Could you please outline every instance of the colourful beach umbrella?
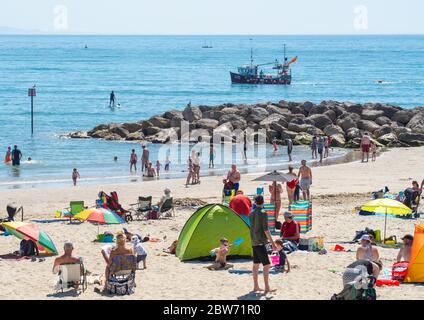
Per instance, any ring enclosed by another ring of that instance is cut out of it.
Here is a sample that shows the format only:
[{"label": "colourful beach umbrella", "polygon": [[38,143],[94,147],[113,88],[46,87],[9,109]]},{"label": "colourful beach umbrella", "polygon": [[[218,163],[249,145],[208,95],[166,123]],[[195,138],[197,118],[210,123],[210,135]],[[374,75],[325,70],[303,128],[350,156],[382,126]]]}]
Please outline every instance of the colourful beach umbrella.
[{"label": "colourful beach umbrella", "polygon": [[17,238],[22,239],[28,238],[35,242],[40,251],[46,250],[45,251],[53,253],[57,253],[57,250],[52,240],[49,235],[45,232],[38,229],[38,227],[33,224],[29,223],[19,222],[5,222],[1,224],[6,230],[9,233],[16,236]]},{"label": "colourful beach umbrella", "polygon": [[373,200],[367,203],[361,207],[361,210],[374,213],[377,215],[385,215],[384,237],[383,242],[386,237],[386,233],[387,217],[395,217],[404,216],[412,214],[412,209],[411,209],[402,203],[396,200],[385,198],[381,198],[379,199]]},{"label": "colourful beach umbrella", "polygon": [[114,212],[104,208],[94,208],[90,209],[87,209],[81,212],[74,216],[74,219],[82,220],[83,221],[87,221],[98,224],[120,224],[125,222],[119,215]]}]

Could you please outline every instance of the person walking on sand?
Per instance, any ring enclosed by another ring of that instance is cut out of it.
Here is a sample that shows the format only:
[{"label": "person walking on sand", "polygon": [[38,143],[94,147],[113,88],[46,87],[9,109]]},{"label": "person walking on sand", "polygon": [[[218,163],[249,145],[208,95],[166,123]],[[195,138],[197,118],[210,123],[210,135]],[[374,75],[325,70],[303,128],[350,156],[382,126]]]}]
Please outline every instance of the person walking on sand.
[{"label": "person walking on sand", "polygon": [[77,180],[78,179],[80,178],[80,175],[77,169],[75,168],[74,167],[72,174],[73,185],[76,186]]},{"label": "person walking on sand", "polygon": [[299,176],[299,185],[302,190],[303,198],[303,200],[307,200],[310,201],[310,187],[312,184],[312,172],[310,168],[306,165],[306,160],[302,160],[301,162],[301,166],[299,169],[298,178]]},{"label": "person walking on sand", "polygon": [[110,94],[110,98],[109,107],[113,107],[111,108],[115,107],[115,103],[116,97],[114,92],[113,90]]},{"label": "person walking on sand", "polygon": [[366,162],[370,161],[369,160],[369,156],[371,141],[371,139],[368,133],[369,132],[365,132],[361,140],[362,159],[361,163],[362,162],[365,162],[365,154],[366,156]]},{"label": "person walking on sand", "polygon": [[193,178],[193,173],[194,175],[193,170],[194,172],[193,167],[193,162],[190,156],[188,159],[188,173],[185,186],[188,187],[188,186],[191,182]]},{"label": "person walking on sand", "polygon": [[316,136],[313,136],[311,144],[312,158],[313,159],[317,159],[318,155],[317,157],[317,151],[318,141]]},{"label": "person walking on sand", "polygon": [[[271,266],[267,251],[266,245],[271,242],[272,250],[277,250],[268,227],[268,220],[267,213],[263,210],[264,200],[263,196],[259,195],[255,197],[256,208],[249,214],[250,228],[250,232],[253,252],[253,267],[252,269],[254,286],[253,291],[256,292],[263,291],[268,293],[276,290],[271,290],[269,283],[269,270]],[[265,288],[263,289],[259,288],[258,277],[260,264],[263,264],[263,275]]]},{"label": "person walking on sand", "polygon": [[22,154],[20,150],[18,148],[15,144],[11,154],[12,160],[12,165],[15,166],[19,166],[22,158]]},{"label": "person walking on sand", "polygon": [[142,155],[141,159],[142,165],[142,172],[147,169],[147,167],[149,160],[149,152],[148,148],[144,145],[142,147]]},{"label": "person walking on sand", "polygon": [[210,144],[209,155],[209,168],[214,168],[214,160],[216,152],[215,151],[213,143]]},{"label": "person walking on sand", "polygon": [[293,149],[293,142],[291,138],[289,138],[285,141],[287,141],[287,151],[289,159],[289,162],[292,162],[292,156],[291,156]]},{"label": "person walking on sand", "polygon": [[5,156],[4,162],[6,163],[4,164],[10,164],[12,161],[12,154],[10,145],[7,149]]},{"label": "person walking on sand", "polygon": [[135,170],[136,172],[137,170],[137,166],[136,168],[137,162],[137,154],[135,153],[135,149],[132,149],[132,151],[130,157],[130,173],[132,170],[133,165]]}]

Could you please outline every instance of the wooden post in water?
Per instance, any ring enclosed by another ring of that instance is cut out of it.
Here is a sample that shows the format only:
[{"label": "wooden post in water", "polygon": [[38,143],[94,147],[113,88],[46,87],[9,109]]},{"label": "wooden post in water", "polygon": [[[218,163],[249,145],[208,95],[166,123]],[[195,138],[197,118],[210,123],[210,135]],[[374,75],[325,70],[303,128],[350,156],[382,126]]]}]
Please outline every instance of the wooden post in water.
[{"label": "wooden post in water", "polygon": [[33,87],[28,90],[28,96],[32,97],[31,98],[31,135],[33,135],[34,131],[34,97],[36,96],[36,92],[35,85]]}]

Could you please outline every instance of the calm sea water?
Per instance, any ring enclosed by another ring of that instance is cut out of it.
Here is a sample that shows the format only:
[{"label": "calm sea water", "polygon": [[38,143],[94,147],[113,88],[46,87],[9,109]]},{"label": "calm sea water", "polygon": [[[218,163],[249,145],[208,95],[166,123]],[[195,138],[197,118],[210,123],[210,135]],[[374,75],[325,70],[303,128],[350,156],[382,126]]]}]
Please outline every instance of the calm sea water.
[{"label": "calm sea water", "polygon": [[[19,171],[0,165],[0,187],[32,186],[35,182],[69,181],[72,167],[77,167],[86,181],[94,181],[100,177],[128,177],[128,155],[134,144],[88,140],[59,139],[58,135],[65,132],[88,129],[99,123],[122,122],[144,119],[172,108],[184,108],[190,99],[193,104],[246,103],[286,100],[319,102],[328,99],[366,102],[370,101],[396,104],[407,108],[424,104],[424,36],[214,36],[210,37],[194,36],[0,36],[0,152],[9,145],[18,144],[25,158],[31,157],[36,161],[31,164],[23,164]],[[285,42],[289,58],[298,54],[299,60],[293,66],[293,84],[289,86],[257,86],[231,85],[228,72],[249,61],[251,45],[257,63],[271,62],[276,58],[282,59],[282,49]],[[38,85],[35,105],[35,136],[30,138],[30,102],[26,90],[34,84]],[[121,107],[113,111],[108,108],[108,94],[114,89]],[[295,157],[299,159],[310,153],[306,148],[297,148]],[[173,173],[180,172],[186,167],[174,165]],[[151,150],[153,160],[158,148],[152,145]],[[205,43],[213,45],[213,49],[201,49]],[[116,164],[111,159],[116,155],[119,159]],[[377,80],[385,80],[384,84],[378,84]],[[267,155],[273,156],[270,148]]]}]

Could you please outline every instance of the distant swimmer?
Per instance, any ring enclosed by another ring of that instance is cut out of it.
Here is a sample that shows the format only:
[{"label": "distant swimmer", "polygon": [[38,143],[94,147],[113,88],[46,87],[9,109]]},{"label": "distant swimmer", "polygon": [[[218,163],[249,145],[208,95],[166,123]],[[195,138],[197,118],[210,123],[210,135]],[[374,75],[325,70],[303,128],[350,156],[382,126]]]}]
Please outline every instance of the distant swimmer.
[{"label": "distant swimmer", "polygon": [[378,82],[377,80],[378,84],[383,84],[384,82],[384,80],[378,80]]},{"label": "distant swimmer", "polygon": [[7,164],[10,164],[12,161],[12,157],[11,148],[10,145],[7,149],[5,156],[4,162]]},{"label": "distant swimmer", "polygon": [[85,49],[88,49],[87,43],[85,46]]},{"label": "distant swimmer", "polygon": [[115,103],[116,97],[114,91],[112,91],[110,95],[110,100],[109,107],[115,107]]}]

